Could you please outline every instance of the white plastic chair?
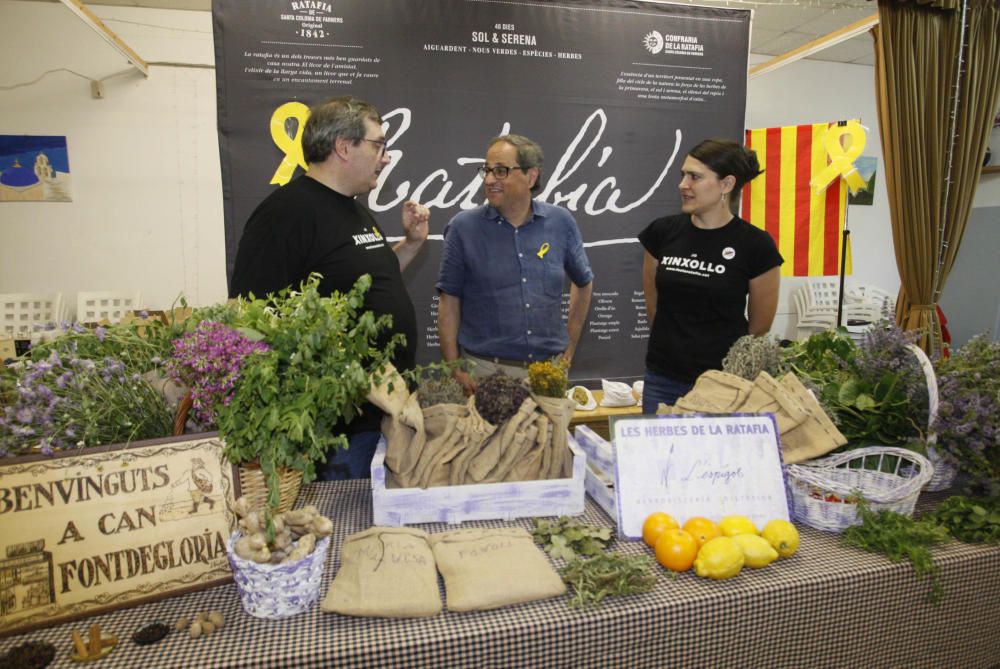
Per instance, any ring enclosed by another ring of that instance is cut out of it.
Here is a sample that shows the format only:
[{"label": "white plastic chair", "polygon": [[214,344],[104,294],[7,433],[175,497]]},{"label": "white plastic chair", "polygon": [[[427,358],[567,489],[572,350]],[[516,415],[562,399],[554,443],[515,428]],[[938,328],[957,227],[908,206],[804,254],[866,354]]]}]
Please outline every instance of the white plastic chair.
[{"label": "white plastic chair", "polygon": [[61,292],[32,294],[28,293],[20,293],[0,294],[0,332],[15,339],[30,339],[31,333],[38,327],[53,324],[57,325],[66,318],[65,308]]},{"label": "white plastic chair", "polygon": [[792,293],[792,297],[796,315],[797,339],[805,339],[817,332],[834,329],[836,321],[836,306],[831,307],[825,306],[812,306],[808,303],[810,290],[808,286],[803,286]]},{"label": "white plastic chair", "polygon": [[77,305],[76,320],[82,323],[94,323],[106,320],[110,323],[119,323],[127,312],[140,310],[142,305],[140,292],[112,291],[100,291],[98,292],[80,292],[77,296]]}]

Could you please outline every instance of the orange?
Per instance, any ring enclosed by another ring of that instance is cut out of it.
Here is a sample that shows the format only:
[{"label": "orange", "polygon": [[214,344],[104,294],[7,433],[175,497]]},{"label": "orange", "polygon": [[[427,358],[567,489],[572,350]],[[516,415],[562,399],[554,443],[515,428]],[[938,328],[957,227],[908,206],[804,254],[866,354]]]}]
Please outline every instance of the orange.
[{"label": "orange", "polygon": [[698,553],[699,545],[695,538],[686,531],[679,529],[668,529],[661,534],[655,545],[655,555],[658,562],[663,566],[677,572],[682,572],[690,569]]},{"label": "orange", "polygon": [[721,532],[717,524],[711,520],[703,517],[696,516],[689,519],[685,522],[682,529],[694,537],[700,547],[712,539],[721,536]]},{"label": "orange", "polygon": [[643,525],[643,540],[649,547],[654,547],[659,536],[666,530],[679,528],[679,522],[672,516],[662,512],[654,512],[647,517]]}]

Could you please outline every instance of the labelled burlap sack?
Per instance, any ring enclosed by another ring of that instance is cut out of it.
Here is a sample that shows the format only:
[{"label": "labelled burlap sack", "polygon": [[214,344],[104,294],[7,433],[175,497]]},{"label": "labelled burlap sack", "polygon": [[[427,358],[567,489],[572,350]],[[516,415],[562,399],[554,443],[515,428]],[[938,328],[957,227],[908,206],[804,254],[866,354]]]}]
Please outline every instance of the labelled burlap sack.
[{"label": "labelled burlap sack", "polygon": [[464,446],[461,452],[452,460],[449,475],[449,485],[461,485],[467,483],[469,465],[474,457],[480,452],[489,439],[498,428],[487,421],[478,411],[475,405],[475,395],[469,397],[467,403],[468,419],[464,424],[463,440]]},{"label": "labelled burlap sack", "polygon": [[[730,413],[735,411],[749,398],[754,383],[738,376],[717,370],[708,370],[699,376],[691,390],[686,394],[678,399],[675,406],[683,411],[714,414]],[[665,413],[659,409],[656,413]]]},{"label": "labelled burlap sack", "polygon": [[789,372],[781,378],[779,385],[807,411],[808,415],[804,421],[790,431],[780,434],[781,447],[785,464],[794,464],[824,455],[847,443],[846,439],[827,415],[816,399],[801,382],[794,373]]},{"label": "labelled burlap sack", "polygon": [[542,479],[549,462],[548,457],[551,453],[551,422],[546,415],[542,414],[537,416],[534,424],[537,429],[534,441],[514,464],[505,478],[506,481],[525,481]]},{"label": "labelled burlap sack", "polygon": [[353,616],[398,618],[433,616],[442,610],[434,557],[427,533],[417,529],[384,527],[377,526],[346,537],[341,550],[340,567],[320,607],[325,611]]},{"label": "labelled burlap sack", "polygon": [[566,593],[565,585],[544,554],[534,543],[528,530],[517,528],[486,528],[462,529],[430,536],[430,541],[438,569],[445,580],[447,608],[454,612],[485,610],[558,596]]},{"label": "labelled burlap sack", "polygon": [[532,397],[526,397],[516,413],[499,426],[490,439],[485,443],[480,451],[471,460],[469,464],[466,482],[472,483],[491,482],[487,479],[498,480],[495,476],[491,477],[506,452],[512,445],[519,430],[531,423],[534,419],[536,404]]},{"label": "labelled burlap sack", "polygon": [[763,413],[768,412],[774,414],[779,434],[784,434],[800,424],[807,418],[808,414],[798,400],[794,397],[769,374],[765,371],[761,371],[754,381],[752,390],[743,405],[735,411],[751,413]]},{"label": "labelled burlap sack", "polygon": [[568,429],[575,410],[575,401],[564,398],[556,398],[533,395],[539,407],[550,420],[552,433],[549,467],[542,478],[550,479],[571,477],[573,456],[568,446]]},{"label": "labelled burlap sack", "polygon": [[464,439],[459,427],[459,421],[468,415],[467,405],[443,403],[424,408],[422,414],[426,439],[419,460],[414,468],[412,477],[413,485],[426,488],[431,480],[438,478],[437,470],[442,464],[442,455],[453,452]]},{"label": "labelled burlap sack", "polygon": [[400,487],[411,487],[416,485],[416,469],[421,459],[426,441],[423,413],[415,393],[411,393],[406,400],[400,412],[395,415],[386,414],[381,421],[381,430],[387,445],[385,465],[393,474],[396,481]]}]

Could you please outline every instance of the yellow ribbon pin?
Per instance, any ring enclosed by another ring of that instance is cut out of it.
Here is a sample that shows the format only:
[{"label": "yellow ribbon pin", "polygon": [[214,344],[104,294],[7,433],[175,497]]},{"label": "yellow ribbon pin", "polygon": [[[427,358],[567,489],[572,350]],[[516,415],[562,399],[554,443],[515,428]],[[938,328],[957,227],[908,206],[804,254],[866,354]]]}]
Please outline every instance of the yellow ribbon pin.
[{"label": "yellow ribbon pin", "polygon": [[551,249],[549,243],[545,242],[540,247],[537,255],[540,259],[544,259],[545,254]]},{"label": "yellow ribbon pin", "polygon": [[[303,154],[301,143],[301,136],[306,122],[309,116],[309,107],[300,102],[289,102],[278,107],[271,116],[270,127],[271,137],[275,144],[284,154],[281,162],[271,180],[269,184],[285,185],[290,181],[297,165],[307,169]],[[288,119],[295,119],[297,123],[294,138],[289,137],[286,127]]]},{"label": "yellow ribbon pin", "polygon": [[[825,148],[832,162],[810,181],[810,185],[818,195],[836,178],[842,176],[846,181],[851,192],[855,193],[866,185],[866,181],[861,177],[854,165],[854,161],[860,156],[865,146],[866,137],[864,130],[858,121],[852,120],[843,125],[837,125],[829,128],[825,138]],[[846,135],[851,139],[846,151],[841,142],[841,138]]]}]

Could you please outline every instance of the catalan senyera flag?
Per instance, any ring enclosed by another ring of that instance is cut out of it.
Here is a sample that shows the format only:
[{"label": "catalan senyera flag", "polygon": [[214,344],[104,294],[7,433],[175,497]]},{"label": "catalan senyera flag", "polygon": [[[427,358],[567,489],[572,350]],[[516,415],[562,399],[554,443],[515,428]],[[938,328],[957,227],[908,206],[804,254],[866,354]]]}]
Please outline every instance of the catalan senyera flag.
[{"label": "catalan senyera flag", "polygon": [[[746,130],[746,145],[755,151],[763,173],[744,187],[741,216],[752,224],[770,233],[785,261],[781,272],[783,276],[823,276],[839,274],[842,239],[846,214],[848,189],[842,176],[835,178],[826,189],[817,195],[810,186],[811,178],[826,168],[830,161],[825,145],[826,133],[837,122]],[[848,244],[845,273],[852,272],[850,248]]]}]

